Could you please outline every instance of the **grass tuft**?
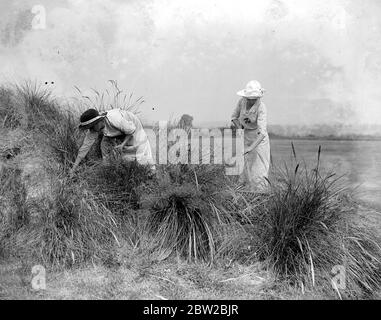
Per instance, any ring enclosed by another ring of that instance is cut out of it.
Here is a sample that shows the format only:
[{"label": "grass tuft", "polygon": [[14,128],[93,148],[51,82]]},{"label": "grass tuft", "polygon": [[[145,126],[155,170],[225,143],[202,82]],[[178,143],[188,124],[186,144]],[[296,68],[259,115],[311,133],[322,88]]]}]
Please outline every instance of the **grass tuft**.
[{"label": "grass tuft", "polygon": [[[356,212],[353,205],[344,194],[349,191],[341,182],[341,178],[329,173],[322,174],[319,165],[319,160],[318,165],[311,171],[297,163],[294,170],[288,167],[283,170],[278,170],[276,177],[271,182],[271,191],[260,203],[251,206],[252,232],[256,234],[252,255],[267,263],[270,268],[279,278],[295,284],[310,285],[314,287],[320,285],[332,290],[331,279],[336,275],[332,273],[338,265],[344,267],[347,277],[347,281],[344,293],[350,296],[361,296],[381,289],[381,258],[380,239],[376,239],[375,232],[359,228],[355,222]],[[320,151],[317,158],[320,159]]]},{"label": "grass tuft", "polygon": [[51,195],[39,203],[29,204],[38,209],[39,215],[33,224],[23,221],[17,230],[13,229],[6,240],[7,251],[20,256],[40,262],[47,266],[60,267],[68,267],[82,264],[88,261],[103,261],[120,243],[120,228],[113,214],[97,200],[95,196],[81,186],[66,179],[57,180]]},{"label": "grass tuft", "polygon": [[213,166],[193,166],[175,165],[165,167],[165,171],[159,172],[158,178],[150,187],[143,196],[142,201],[144,206],[149,209],[151,213],[147,222],[148,231],[152,234],[157,250],[170,253],[175,252],[179,255],[189,260],[202,260],[212,262],[215,257],[217,244],[223,237],[223,226],[234,220],[223,205],[225,177],[221,168]]},{"label": "grass tuft", "polygon": [[14,129],[22,125],[22,117],[23,116],[17,108],[16,109],[14,103],[15,99],[15,95],[14,91],[10,88],[3,86],[0,89],[0,125],[4,128],[10,129]]},{"label": "grass tuft", "polygon": [[116,108],[129,111],[136,114],[139,113],[139,109],[141,105],[145,102],[142,96],[136,99],[133,98],[133,93],[128,94],[121,89],[118,84],[117,80],[108,80],[109,87],[102,92],[93,88],[91,90],[91,94],[84,94],[80,88],[76,86],[74,87],[78,92],[80,96],[78,100],[81,109],[85,109],[94,108],[101,112]]},{"label": "grass tuft", "polygon": [[85,168],[80,174],[80,179],[86,183],[86,188],[91,191],[104,206],[113,213],[120,223],[123,229],[124,238],[135,245],[140,241],[141,236],[140,232],[143,221],[144,215],[139,211],[140,205],[141,187],[153,179],[154,177],[149,166],[145,166],[141,165],[135,161],[127,162],[121,159],[114,159],[107,163],[99,163],[93,166]]}]

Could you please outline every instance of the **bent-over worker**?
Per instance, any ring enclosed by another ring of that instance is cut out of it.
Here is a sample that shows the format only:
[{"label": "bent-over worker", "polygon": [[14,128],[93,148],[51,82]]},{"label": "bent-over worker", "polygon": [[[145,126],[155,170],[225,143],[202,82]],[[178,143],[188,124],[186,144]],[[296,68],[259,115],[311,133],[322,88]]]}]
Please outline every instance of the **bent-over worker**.
[{"label": "bent-over worker", "polygon": [[130,161],[136,161],[143,165],[150,165],[153,170],[154,166],[150,144],[148,138],[138,117],[131,112],[119,109],[113,109],[101,114],[96,109],[90,109],[81,114],[79,128],[87,131],[83,142],[71,171],[74,172],[80,163],[85,157],[97,139],[99,134],[102,133],[101,149],[103,161],[107,161],[121,153],[123,159]]}]

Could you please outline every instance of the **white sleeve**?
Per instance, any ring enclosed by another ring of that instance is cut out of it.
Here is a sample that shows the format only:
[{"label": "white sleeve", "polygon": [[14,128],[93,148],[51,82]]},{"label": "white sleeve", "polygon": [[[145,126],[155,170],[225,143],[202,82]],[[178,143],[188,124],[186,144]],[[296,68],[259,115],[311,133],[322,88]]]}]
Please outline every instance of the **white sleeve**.
[{"label": "white sleeve", "polygon": [[267,133],[267,110],[265,104],[261,103],[258,109],[258,120],[257,118],[258,129],[260,133],[265,134]]},{"label": "white sleeve", "polygon": [[123,114],[123,110],[113,110],[113,112],[108,112],[107,117],[113,127],[114,127],[120,131],[128,135],[130,135],[134,133],[136,129],[134,122],[129,119],[128,119],[127,115]]},{"label": "white sleeve", "polygon": [[81,146],[78,153],[77,157],[78,159],[82,159],[86,157],[87,154],[90,150],[92,146],[97,139],[98,137],[98,133],[96,132],[91,132],[89,129],[86,133],[85,137]]},{"label": "white sleeve", "polygon": [[231,120],[235,120],[239,119],[240,115],[241,107],[241,100],[240,100],[234,110],[232,115]]}]

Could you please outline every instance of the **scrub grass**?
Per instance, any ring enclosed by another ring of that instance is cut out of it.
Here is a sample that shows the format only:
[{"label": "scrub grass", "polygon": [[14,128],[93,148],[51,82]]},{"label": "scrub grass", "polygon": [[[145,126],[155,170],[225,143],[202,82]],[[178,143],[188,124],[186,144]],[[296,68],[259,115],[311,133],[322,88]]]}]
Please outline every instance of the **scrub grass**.
[{"label": "scrub grass", "polygon": [[29,223],[29,216],[25,202],[26,196],[25,187],[21,180],[21,170],[16,167],[8,167],[2,166],[0,169],[0,240],[0,257],[7,255],[7,247],[6,243],[9,238],[23,226]]},{"label": "scrub grass", "polygon": [[[288,167],[282,170],[278,169],[276,173],[276,178],[271,183],[269,195],[262,202],[252,203],[250,219],[253,227],[251,232],[256,233],[255,240],[251,245],[254,250],[250,256],[265,262],[272,271],[282,280],[298,286],[303,289],[308,286],[315,287],[322,287],[328,290],[335,289],[339,297],[363,297],[370,296],[381,289],[381,240],[376,231],[371,229],[366,229],[357,225],[355,208],[347,196],[349,192],[338,177],[331,173],[322,174],[319,169],[320,150],[318,151],[318,165],[312,171],[297,162],[293,171]],[[331,281],[338,269],[345,270],[345,290],[340,291]]]},{"label": "scrub grass", "polygon": [[10,128],[14,129],[18,128],[34,135],[34,139],[37,144],[48,147],[50,152],[62,167],[67,169],[74,161],[78,152],[78,141],[80,137],[80,133],[77,127],[76,114],[69,110],[69,106],[62,107],[58,103],[47,89],[43,89],[35,83],[26,81],[22,84],[0,88],[0,120],[5,128]]},{"label": "scrub grass", "polygon": [[103,205],[120,221],[123,226],[123,236],[125,240],[134,245],[136,245],[141,240],[144,214],[140,210],[140,187],[154,178],[148,166],[143,166],[136,162],[127,162],[120,159],[114,159],[107,163],[101,163],[85,168],[79,174],[80,179],[86,183],[86,188],[91,191]]},{"label": "scrub grass", "polygon": [[226,193],[224,189],[227,182],[222,167],[206,165],[175,165],[159,167],[158,179],[146,188],[142,198],[143,206],[149,210],[150,214],[147,221],[148,232],[153,236],[157,250],[167,252],[168,256],[173,252],[189,261],[202,261],[213,262],[219,243],[223,240],[225,231],[223,227],[232,222],[233,218],[225,205],[225,199]]},{"label": "scrub grass", "polygon": [[24,82],[23,84],[19,84],[13,87],[17,98],[16,102],[13,108],[18,108],[21,112],[21,114],[24,118],[25,129],[30,130],[38,130],[47,125],[51,134],[53,126],[49,124],[56,119],[60,119],[61,113],[58,104],[53,97],[50,91],[39,86],[34,82]]},{"label": "scrub grass", "polygon": [[22,99],[28,119],[28,128],[36,131],[41,138],[46,142],[57,162],[66,169],[74,162],[79,149],[77,142],[80,135],[74,113],[67,109],[62,109],[54,99],[49,92],[27,82],[25,85],[17,87],[17,91]]},{"label": "scrub grass", "polygon": [[102,92],[93,88],[91,90],[91,94],[86,94],[77,86],[73,87],[79,92],[79,97],[77,100],[81,110],[85,110],[91,108],[95,108],[100,112],[104,112],[108,110],[118,108],[124,110],[129,111],[135,114],[139,113],[139,108],[144,102],[143,96],[136,99],[133,98],[133,93],[128,94],[121,89],[118,84],[117,80],[108,80],[109,87]]},{"label": "scrub grass", "polygon": [[101,163],[85,168],[80,174],[81,179],[87,182],[88,188],[90,189],[100,197],[103,197],[105,205],[115,212],[119,212],[123,213],[123,208],[131,207],[138,210],[140,198],[139,191],[139,186],[153,178],[149,166],[144,166],[134,161],[127,162],[119,158],[111,160],[107,163]]},{"label": "scrub grass", "polygon": [[21,125],[21,119],[24,115],[18,111],[14,106],[14,101],[16,96],[14,90],[6,86],[0,86],[0,116],[1,124],[3,128],[11,129],[15,129]]},{"label": "scrub grass", "polygon": [[[8,255],[14,255],[35,261],[44,265],[59,268],[75,266],[90,261],[103,261],[119,245],[120,233],[121,228],[113,214],[99,202],[97,198],[82,186],[65,179],[60,179],[55,184],[51,195],[39,203],[28,203],[27,208],[22,208],[26,217],[30,217],[32,207],[40,212],[39,218],[32,225],[29,218],[13,219],[1,230],[1,241]],[[15,217],[20,217],[20,212],[16,211]]]},{"label": "scrub grass", "polygon": [[[118,257],[123,247],[128,252],[136,250],[148,259],[159,256],[161,260],[177,258],[179,263],[195,263],[199,266],[205,264],[213,271],[222,266],[228,270],[238,263],[247,267],[260,263],[280,287],[289,286],[301,292],[323,292],[329,298],[335,293],[339,299],[373,297],[380,289],[380,267],[381,255],[379,234],[371,228],[358,223],[356,208],[346,195],[348,191],[334,174],[322,174],[319,149],[317,165],[311,170],[298,161],[295,153],[295,165],[276,170],[270,181],[269,191],[265,194],[254,194],[238,188],[236,179],[225,176],[224,167],[216,165],[158,165],[156,174],[152,174],[149,169],[134,162],[126,162],[117,159],[107,164],[98,163],[82,166],[73,178],[69,178],[67,173],[77,154],[79,134],[74,114],[62,109],[50,93],[30,84],[0,90],[0,122],[3,130],[24,130],[49,164],[47,172],[52,181],[50,192],[35,200],[28,199],[28,188],[24,180],[24,169],[17,163],[15,154],[0,170],[0,197],[1,201],[0,250],[3,256],[13,256],[22,261],[30,259],[55,268],[68,270],[85,265],[90,262],[103,264],[111,269],[120,264],[128,265],[129,261],[120,261]],[[345,289],[331,286],[334,266],[343,266],[346,272]],[[229,281],[238,281],[240,276],[231,275]],[[24,145],[20,145],[19,153],[23,154]],[[102,107],[115,107],[112,102]],[[220,284],[213,284],[213,288],[219,288]],[[146,276],[142,270],[141,277]]]}]

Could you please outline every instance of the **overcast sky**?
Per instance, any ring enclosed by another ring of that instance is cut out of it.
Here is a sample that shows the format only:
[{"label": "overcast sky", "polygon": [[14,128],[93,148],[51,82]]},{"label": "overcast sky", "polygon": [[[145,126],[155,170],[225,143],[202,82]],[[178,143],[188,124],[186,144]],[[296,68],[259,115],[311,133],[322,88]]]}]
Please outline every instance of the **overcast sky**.
[{"label": "overcast sky", "polygon": [[[27,78],[36,79],[42,83],[54,81],[53,89],[56,95],[69,97],[76,94],[74,85],[86,90],[92,87],[102,90],[110,79],[118,80],[121,88],[138,96],[144,96],[146,102],[142,107],[142,115],[149,120],[165,120],[186,113],[191,114],[196,122],[228,121],[238,98],[235,93],[244,87],[249,80],[258,79],[267,90],[264,100],[268,109],[270,124],[313,124],[322,123],[381,124],[381,1],[375,0],[141,0],[132,1],[112,0],[42,0],[36,1],[0,0],[0,81],[13,81]],[[46,29],[32,29],[34,15],[31,11],[35,5],[43,5],[46,10]]]}]

